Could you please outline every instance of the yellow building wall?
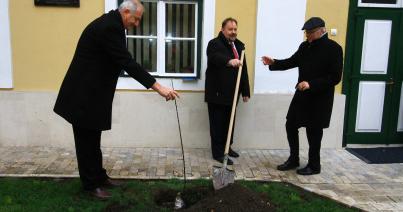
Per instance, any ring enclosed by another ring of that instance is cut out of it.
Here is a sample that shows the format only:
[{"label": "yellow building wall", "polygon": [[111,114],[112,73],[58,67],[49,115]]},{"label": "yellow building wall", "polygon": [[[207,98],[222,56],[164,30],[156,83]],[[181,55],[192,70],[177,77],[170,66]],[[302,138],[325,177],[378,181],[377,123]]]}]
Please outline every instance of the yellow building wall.
[{"label": "yellow building wall", "polygon": [[[251,89],[253,90],[254,65],[255,51],[256,41],[255,43],[256,33],[257,0],[216,0],[216,24],[215,22],[216,34],[221,30],[221,22],[227,17],[232,17],[238,20],[238,38],[245,43],[249,76],[251,83]],[[349,0],[307,0],[306,20],[313,16],[321,16],[326,22],[326,26],[329,31],[332,27],[338,30],[337,36],[331,36],[329,37],[337,42],[345,49],[345,42],[347,30],[347,24]],[[337,87],[337,92],[341,93],[341,82]],[[303,26],[295,26],[299,28]]]},{"label": "yellow building wall", "polygon": [[104,13],[104,1],[96,0],[86,0],[80,1],[80,8],[52,7],[40,7],[34,6],[34,0],[9,0],[11,44],[12,48],[14,90],[19,91],[54,91],[58,90],[64,77],[73,56],[77,42],[82,31],[87,24],[95,18]]},{"label": "yellow building wall", "polygon": [[[341,45],[345,54],[345,44],[347,32],[347,25],[349,4],[349,0],[307,0],[307,4],[306,19],[314,16],[318,16],[324,19],[326,23],[326,27],[329,33],[329,38],[336,41],[337,43]],[[337,29],[337,36],[330,36],[330,29]],[[339,83],[336,88],[337,93],[341,93],[341,89],[342,83]]]},{"label": "yellow building wall", "polygon": [[[79,36],[86,25],[104,12],[104,1],[96,0],[90,0],[80,1],[80,8],[52,7],[34,7],[34,1],[22,0],[10,1],[10,22],[13,68],[14,91],[58,91],[72,58]],[[221,21],[228,17],[232,17],[238,19],[238,38],[246,44],[246,54],[252,91],[253,92],[256,27],[257,0],[216,0],[216,14],[215,31],[217,35],[221,28]],[[338,35],[330,38],[336,40],[344,49],[347,29],[348,7],[348,0],[307,0],[306,20],[312,16],[319,16],[325,19],[328,30],[335,27],[338,31]],[[341,85],[337,85],[339,93]]]},{"label": "yellow building wall", "polygon": [[216,0],[216,9],[215,20],[216,18],[215,26],[216,30],[215,31],[217,36],[221,29],[221,25],[223,20],[228,17],[234,17],[238,22],[238,39],[245,43],[245,53],[247,62],[248,70],[250,85],[251,92],[253,93],[254,83],[255,48],[256,28],[257,0]]}]

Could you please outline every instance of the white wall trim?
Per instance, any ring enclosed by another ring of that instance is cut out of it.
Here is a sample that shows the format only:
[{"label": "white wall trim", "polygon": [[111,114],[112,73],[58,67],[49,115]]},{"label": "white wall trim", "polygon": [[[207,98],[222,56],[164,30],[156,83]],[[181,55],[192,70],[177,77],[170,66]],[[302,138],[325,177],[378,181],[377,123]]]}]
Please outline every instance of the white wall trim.
[{"label": "white wall trim", "polygon": [[[189,81],[181,79],[157,78],[157,81],[162,85],[171,87],[171,81],[173,81],[174,87],[177,90],[185,90],[200,91],[204,90],[205,78],[205,72],[207,65],[207,57],[205,53],[209,41],[214,38],[215,14],[215,0],[203,0],[203,7],[202,35],[202,39],[201,60],[200,79],[193,80]],[[146,90],[142,85],[132,78],[128,77],[122,77],[118,79],[117,89],[143,90]],[[105,0],[105,12],[112,10],[117,8],[116,0]]]},{"label": "white wall trim", "polygon": [[110,12],[108,11],[112,10],[116,9],[118,5],[117,4],[117,0],[105,0],[105,7],[104,9],[105,13]]},{"label": "white wall trim", "polygon": [[[269,71],[267,66],[264,66],[261,61],[261,57],[265,55],[280,59],[284,59],[290,57],[298,48],[304,37],[303,31],[301,29],[305,19],[306,9],[306,0],[257,0],[257,25],[256,38],[255,79],[254,93],[292,93],[296,90],[294,87],[297,81],[298,74],[296,68],[288,71],[274,72]],[[288,17],[286,18],[279,18],[281,17]]]},{"label": "white wall trim", "polygon": [[12,53],[11,48],[10,29],[9,6],[9,0],[0,1],[0,88],[13,88],[12,65]]}]

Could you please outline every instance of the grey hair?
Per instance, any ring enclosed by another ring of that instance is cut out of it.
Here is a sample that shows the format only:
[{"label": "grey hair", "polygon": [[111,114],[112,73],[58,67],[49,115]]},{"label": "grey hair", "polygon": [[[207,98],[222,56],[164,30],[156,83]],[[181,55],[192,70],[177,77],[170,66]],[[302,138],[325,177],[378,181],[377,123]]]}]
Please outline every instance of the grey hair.
[{"label": "grey hair", "polygon": [[125,9],[129,9],[131,13],[134,13],[137,9],[138,8],[136,4],[133,0],[124,0],[119,6],[118,10],[121,11],[123,11]]}]

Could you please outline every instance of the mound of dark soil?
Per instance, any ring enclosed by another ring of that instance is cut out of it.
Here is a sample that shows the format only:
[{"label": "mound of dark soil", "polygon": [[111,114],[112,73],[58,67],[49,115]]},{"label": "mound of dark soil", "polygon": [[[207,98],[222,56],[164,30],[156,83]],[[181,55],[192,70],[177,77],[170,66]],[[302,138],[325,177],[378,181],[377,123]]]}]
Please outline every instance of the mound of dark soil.
[{"label": "mound of dark soil", "polygon": [[[232,184],[215,192],[213,188],[199,187],[195,187],[187,189],[180,195],[186,204],[186,208],[180,211],[194,212],[193,211],[220,211],[264,211],[266,212],[275,211],[275,207],[269,203],[266,197],[249,189],[237,184]],[[170,208],[174,208],[174,201],[177,194],[174,190],[167,190],[159,190],[154,192],[155,202],[160,206]]]},{"label": "mound of dark soil", "polygon": [[184,210],[189,212],[194,211],[249,211],[263,211],[267,212],[271,211],[275,211],[274,207],[270,205],[266,198],[263,198],[263,196],[249,189],[237,184],[233,184],[217,191],[203,199],[198,202],[192,206]]}]

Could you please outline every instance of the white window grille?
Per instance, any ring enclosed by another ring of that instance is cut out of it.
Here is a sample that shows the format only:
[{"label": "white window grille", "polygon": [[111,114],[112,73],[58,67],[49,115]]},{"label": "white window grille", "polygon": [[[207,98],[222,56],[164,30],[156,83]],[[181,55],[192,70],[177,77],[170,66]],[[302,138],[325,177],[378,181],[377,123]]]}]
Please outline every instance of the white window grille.
[{"label": "white window grille", "polygon": [[144,12],[142,20],[139,26],[133,29],[127,31],[127,47],[137,62],[153,75],[159,77],[198,77],[200,73],[201,44],[199,45],[201,41],[201,19],[199,16],[201,4],[201,0],[174,1],[152,0],[143,0]]}]

